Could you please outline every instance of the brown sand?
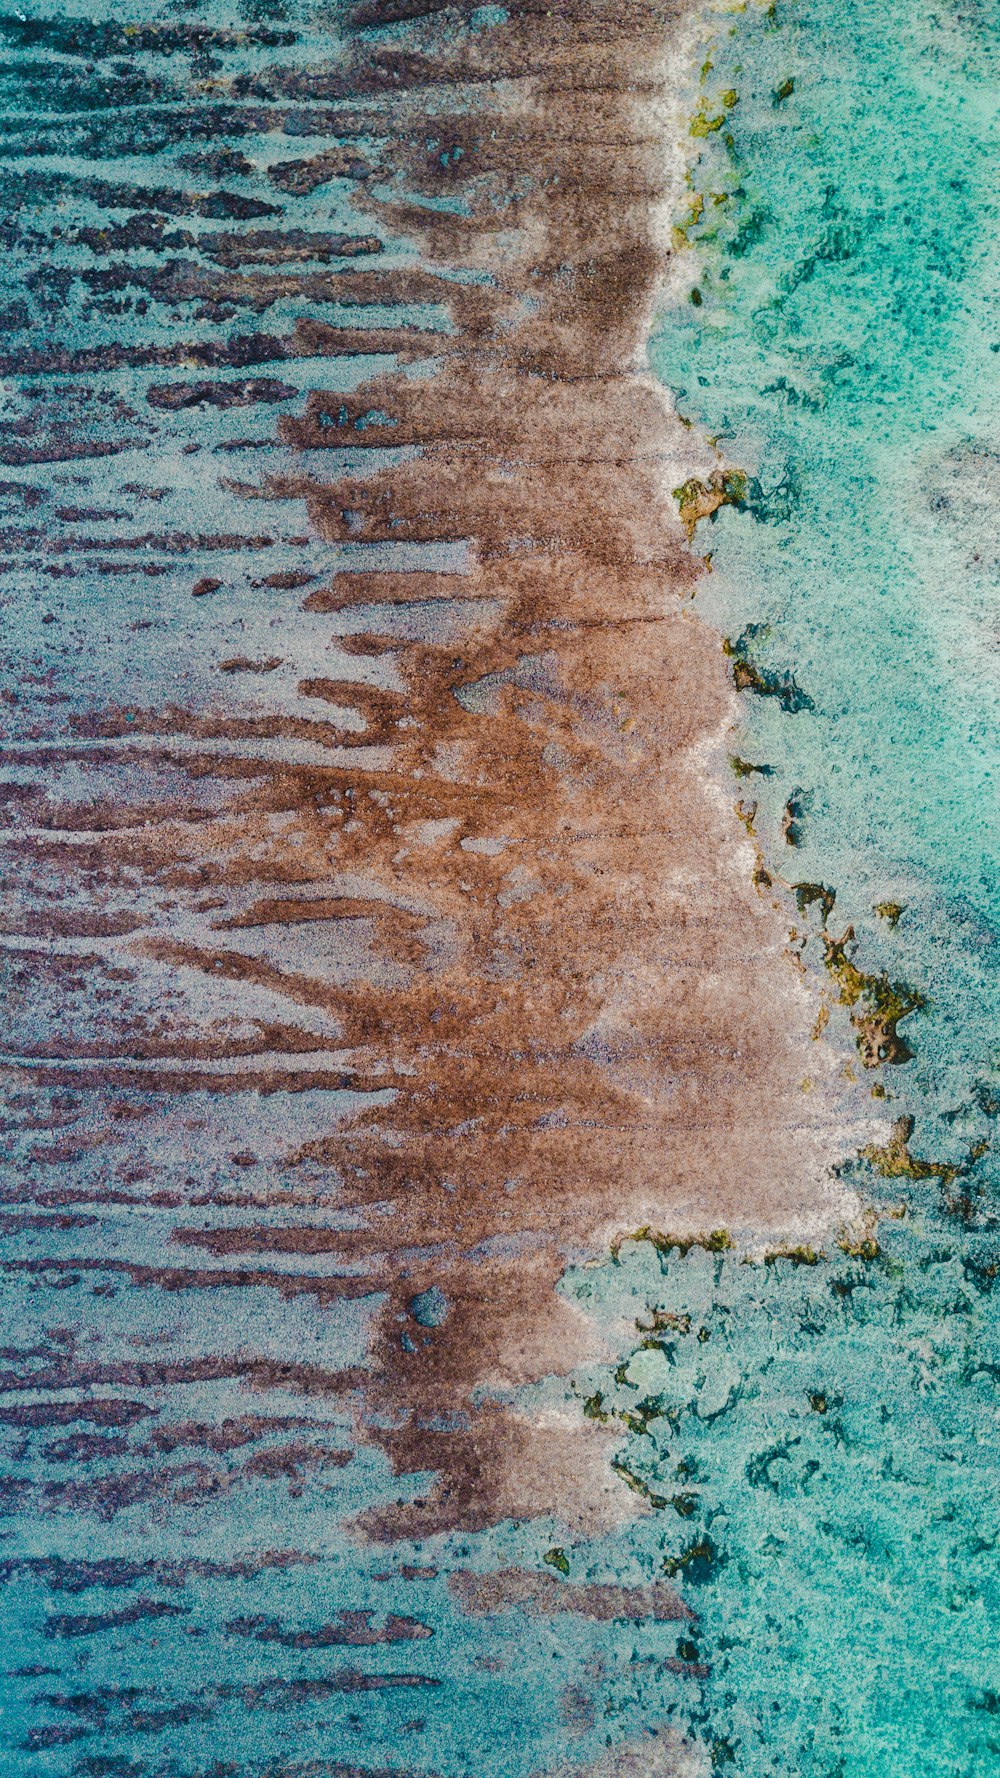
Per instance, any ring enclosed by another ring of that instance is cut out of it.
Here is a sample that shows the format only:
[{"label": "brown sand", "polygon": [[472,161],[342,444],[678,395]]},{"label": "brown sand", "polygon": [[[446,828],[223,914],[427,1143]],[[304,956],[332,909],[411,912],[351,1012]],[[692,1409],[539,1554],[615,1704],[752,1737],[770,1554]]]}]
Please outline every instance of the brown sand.
[{"label": "brown sand", "polygon": [[[512,5],[507,23],[481,35],[464,31],[464,9],[370,2],[354,22],[403,21],[390,49],[362,41],[308,91],[389,139],[379,177],[358,193],[358,255],[336,284],[345,301],[434,300],[449,316],[449,333],[339,331],[303,321],[282,355],[328,352],[331,379],[280,425],[284,442],[311,454],[261,488],[245,485],[247,533],[265,532],[280,501],[305,498],[313,535],[358,544],[464,544],[465,572],[354,566],[295,602],[355,631],[343,645],[365,686],[332,670],[302,676],[294,709],[258,710],[288,649],[277,621],[264,651],[238,652],[219,630],[219,697],[209,713],[177,703],[95,713],[76,725],[80,740],[187,745],[173,766],[191,790],[135,807],[129,826],[77,845],[68,866],[93,894],[92,934],[112,888],[210,910],[213,936],[136,932],[128,951],[173,982],[164,1016],[125,1014],[98,1076],[108,1088],[133,1080],[114,1056],[146,1058],[146,1084],[174,1092],[349,1085],[381,1095],[286,1156],[308,1206],[317,1182],[358,1214],[353,1231],[273,1217],[269,1182],[253,1176],[258,1218],[208,1228],[192,1213],[177,1226],[170,1264],[224,1257],[236,1280],[262,1255],[339,1256],[384,1293],[369,1372],[321,1383],[290,1354],[291,1387],[357,1386],[359,1425],[401,1472],[434,1472],[423,1499],[365,1522],[384,1538],[550,1510],[578,1529],[608,1522],[636,1505],[608,1468],[601,1429],[570,1416],[537,1423],[499,1398],[596,1350],[596,1333],[555,1291],[566,1264],[643,1225],[689,1233],[727,1226],[779,1237],[824,1225],[835,1212],[830,1053],[809,1036],[815,1008],[785,954],[785,918],[754,885],[751,849],[713,769],[735,697],[719,641],[687,605],[697,574],[670,491],[699,451],[643,368],[650,313],[669,261],[663,217],[675,194],[670,77],[685,26],[682,6],[585,0]],[[277,288],[324,290],[323,274],[296,269],[314,250],[261,230],[236,236],[190,284],[206,302],[263,307]],[[207,1025],[186,999],[196,977],[272,1007],[253,1038]],[[329,447],[416,447],[408,461],[338,476],[315,466]],[[337,388],[343,350],[398,353],[348,395]],[[379,267],[371,258],[371,229],[406,237],[418,259]],[[286,1277],[279,1287],[349,1295],[359,1282]],[[285,101],[312,78],[294,69],[269,85]],[[293,161],[279,175],[291,191],[318,172]],[[413,1299],[434,1285],[446,1302],[429,1317]],[[71,820],[98,828],[114,813],[96,806]],[[184,404],[164,375],[160,408]],[[297,933],[306,945],[288,965],[282,947]],[[219,739],[243,752],[207,763]],[[296,577],[261,581],[286,599]],[[46,1079],[79,1081],[53,1064]]]}]

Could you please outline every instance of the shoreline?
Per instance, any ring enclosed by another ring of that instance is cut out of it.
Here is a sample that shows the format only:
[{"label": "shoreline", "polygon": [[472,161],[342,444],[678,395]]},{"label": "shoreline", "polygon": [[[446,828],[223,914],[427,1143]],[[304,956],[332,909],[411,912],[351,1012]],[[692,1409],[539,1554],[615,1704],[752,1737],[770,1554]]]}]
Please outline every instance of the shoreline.
[{"label": "shoreline", "polygon": [[[247,473],[228,433],[218,488],[245,510],[243,555],[271,543],[256,515],[291,534],[265,588],[273,616],[235,627],[212,576],[195,582],[203,665],[219,678],[213,703],[162,692],[150,667],[128,702],[94,698],[68,724],[79,748],[162,747],[170,795],[125,751],[143,824],[97,836],[82,861],[56,863],[84,901],[80,931],[101,940],[116,894],[131,908],[125,951],[145,985],[124,987],[81,1084],[86,1039],[72,1025],[35,1079],[110,1103],[126,1089],[115,1055],[144,1059],[169,1106],[136,1122],[135,1160],[179,1206],[150,1276],[260,1277],[280,1260],[288,1298],[381,1298],[366,1362],[316,1374],[308,1388],[349,1404],[359,1439],[381,1446],[397,1476],[434,1475],[421,1500],[360,1514],[358,1529],[387,1541],[547,1514],[586,1532],[636,1510],[593,1425],[530,1424],[496,1399],[595,1355],[602,1339],[555,1291],[568,1265],[645,1226],[691,1236],[726,1227],[751,1242],[809,1239],[854,1209],[829,1172],[841,1153],[835,1053],[810,1035],[816,1008],[787,958],[784,916],[753,887],[747,839],[711,766],[737,705],[720,641],[686,602],[698,573],[671,488],[717,458],[675,416],[646,363],[646,340],[671,261],[665,219],[684,180],[661,134],[685,11],[644,3],[623,20],[600,0],[576,0],[557,12],[529,4],[478,30],[441,9],[375,3],[355,10],[339,61],[325,69],[275,65],[260,75],[258,105],[325,104],[347,139],[383,145],[350,196],[351,230],[333,238],[327,302],[434,304],[439,323],[349,328],[345,378],[312,370],[291,411],[260,421],[297,392],[270,376],[220,381],[217,368],[337,358],[338,329],[308,316],[289,338],[270,315],[277,296],[318,301],[320,234],[254,225],[225,236],[211,273],[184,274],[205,315],[255,327],[184,374],[147,363],[146,404],[167,417],[248,407]],[[232,1093],[278,1097],[270,1157],[235,1158],[254,1190],[229,1185],[199,1210],[182,1180],[185,1104],[202,1093],[206,1131],[223,1129]],[[322,211],[327,163],[288,144],[259,187]],[[353,551],[319,586],[301,562],[319,546]],[[211,824],[189,818],[208,781]],[[400,567],[399,546],[418,550],[424,567]],[[62,827],[85,820],[67,796]]]},{"label": "shoreline", "polygon": [[[647,65],[636,39],[643,22],[672,70],[670,9],[649,8],[620,29],[600,6],[580,5],[547,28],[531,10],[489,40],[501,70],[551,28],[552,72],[519,91],[518,116],[476,114],[475,129],[490,128],[490,169],[546,155],[499,246],[489,211],[496,195],[477,196],[475,160],[452,186],[472,211],[460,230],[396,200],[391,222],[440,262],[491,274],[497,294],[477,292],[476,339],[468,354],[460,342],[413,394],[393,373],[364,385],[356,400],[395,419],[394,441],[422,447],[414,464],[345,484],[343,498],[415,525],[430,507],[442,534],[473,538],[466,595],[499,603],[503,613],[445,673],[433,720],[415,745],[420,776],[445,740],[464,749],[461,793],[448,818],[475,825],[477,846],[515,837],[516,850],[476,858],[474,931],[463,934],[465,1016],[477,984],[506,984],[492,1016],[478,1017],[471,1059],[459,1021],[445,1036],[465,1076],[448,1115],[463,1139],[423,1124],[430,1095],[448,1091],[425,1010],[441,990],[414,999],[422,1082],[412,1098],[417,1126],[393,1120],[391,1161],[377,1155],[386,1126],[354,1143],[383,1181],[409,1179],[406,1231],[415,1248],[440,1234],[434,1174],[456,1179],[464,1254],[423,1264],[414,1282],[454,1304],[407,1381],[374,1398],[409,1424],[385,1440],[395,1467],[443,1469],[443,1488],[422,1509],[370,1525],[381,1536],[546,1512],[593,1530],[636,1503],[588,1483],[570,1498],[566,1485],[595,1429],[568,1445],[481,1407],[475,1435],[448,1453],[414,1426],[443,1398],[465,1413],[477,1392],[509,1391],[589,1355],[599,1332],[572,1324],[553,1290],[566,1264],[645,1224],[695,1235],[726,1225],[760,1241],[808,1239],[857,1209],[823,1173],[845,1151],[833,1107],[838,1056],[810,1038],[816,1008],[785,958],[785,915],[753,890],[749,845],[709,764],[737,705],[717,639],[681,602],[699,570],[688,553],[671,488],[702,454],[645,366],[646,341],[671,263],[662,222],[684,181],[646,120],[672,102],[665,85],[633,87],[627,69]],[[527,1183],[526,1213],[490,1198],[490,1170]],[[388,1377],[407,1299],[393,1292],[380,1359]],[[601,129],[580,118],[580,63],[601,93]],[[522,1247],[507,1264],[473,1256],[501,1240]],[[495,1077],[514,1052],[517,1091],[498,1094]],[[500,780],[505,794],[490,809],[480,787]],[[428,677],[429,661],[413,652],[412,680]],[[531,902],[557,895],[559,919]],[[413,1170],[428,1182],[414,1206]],[[456,721],[448,691],[473,719]],[[530,961],[512,979],[511,952]],[[426,190],[423,162],[406,170]],[[512,550],[512,515],[526,533]],[[800,1082],[813,1080],[807,1118]],[[535,766],[511,779],[510,760]]]}]

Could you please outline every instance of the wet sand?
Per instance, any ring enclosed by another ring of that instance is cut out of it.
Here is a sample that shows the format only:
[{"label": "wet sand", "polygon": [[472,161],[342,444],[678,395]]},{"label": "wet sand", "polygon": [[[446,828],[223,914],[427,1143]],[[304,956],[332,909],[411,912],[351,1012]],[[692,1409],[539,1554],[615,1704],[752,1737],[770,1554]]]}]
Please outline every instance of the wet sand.
[{"label": "wet sand", "polygon": [[[129,564],[194,559],[197,685],[161,683],[155,630],[124,689],[53,705],[5,746],[8,824],[21,834],[7,877],[16,907],[9,1079],[17,1128],[38,1127],[38,1160],[24,1172],[39,1218],[79,1217],[79,1246],[45,1256],[43,1274],[113,1268],[141,1291],[256,1291],[321,1303],[377,1298],[366,1359],[335,1370],[298,1351],[148,1357],[142,1377],[166,1389],[200,1374],[350,1405],[358,1436],[383,1448],[398,1475],[431,1472],[424,1494],[355,1517],[363,1535],[389,1540],[545,1513],[586,1532],[636,1509],[593,1422],[518,1410],[510,1392],[602,1351],[601,1335],[556,1293],[564,1267],[643,1227],[690,1235],[725,1228],[780,1239],[825,1226],[836,1214],[833,1054],[811,1036],[816,1007],[786,954],[786,915],[754,881],[755,859],[719,770],[735,695],[720,641],[688,605],[697,574],[671,489],[712,465],[643,368],[650,317],[669,264],[667,216],[677,190],[675,74],[687,24],[682,8],[573,0],[554,9],[527,4],[477,31],[466,8],[371,4],[345,15],[343,43],[326,68],[269,60],[226,99],[224,151],[202,129],[191,180],[210,186],[275,118],[290,138],[253,202],[317,206],[332,169],[354,179],[351,228],[187,206],[223,220],[197,256],[175,241],[153,265],[129,257],[142,233],[133,213],[88,286],[98,308],[127,286],[198,320],[192,343],[36,345],[20,366],[87,377],[128,364],[146,399],[114,417],[110,450],[142,449],[151,416],[236,416],[205,476],[202,516],[217,484],[246,514],[237,534],[227,503],[214,530],[125,522]],[[120,1204],[155,1207],[165,1232],[157,1252],[113,1258],[85,1223],[88,1210]],[[52,1388],[141,1383],[137,1361],[69,1346],[47,1371]],[[40,410],[17,461],[88,462],[98,447]],[[233,559],[246,564],[269,616],[241,629],[226,598]],[[71,558],[120,557],[63,490]],[[290,119],[303,104],[338,146],[297,157]],[[422,319],[364,322],[366,305],[435,304],[436,330]],[[96,642],[84,626],[52,675],[83,674]],[[348,319],[279,318],[294,300],[351,306]],[[350,546],[333,573],[316,570],[316,545]],[[64,1124],[67,1171],[50,1183]],[[309,381],[282,382],[306,358]]]}]

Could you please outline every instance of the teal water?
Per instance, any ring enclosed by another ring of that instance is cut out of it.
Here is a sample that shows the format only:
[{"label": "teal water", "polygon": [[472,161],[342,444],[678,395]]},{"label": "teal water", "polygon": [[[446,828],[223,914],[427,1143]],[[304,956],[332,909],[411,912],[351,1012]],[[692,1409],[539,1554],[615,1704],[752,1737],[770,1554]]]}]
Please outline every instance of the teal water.
[{"label": "teal water", "polygon": [[[831,1778],[975,1778],[1000,1769],[998,1346],[994,1280],[1000,1273],[993,1129],[998,1106],[997,590],[1000,583],[1000,332],[995,269],[1000,223],[996,170],[1000,19],[994,7],[905,0],[779,0],[776,6],[708,16],[711,45],[702,84],[681,272],[651,347],[652,364],[686,418],[750,478],[744,496],[698,527],[695,548],[713,558],[695,603],[757,672],[732,752],[767,771],[733,779],[733,796],[757,801],[756,825],[768,870],[787,885],[813,881],[837,892],[827,934],[787,896],[808,968],[836,999],[825,943],[853,928],[856,967],[910,984],[925,1002],[901,1027],[913,1059],[864,1076],[913,1127],[907,1151],[847,1171],[881,1218],[866,1245],[752,1265],[732,1252],[626,1250],[619,1269],[578,1287],[618,1304],[644,1299],[643,1343],[597,1406],[631,1418],[630,1465],[659,1500],[665,1560],[699,1609],[698,1653],[708,1670],[694,1724],[719,1772]],[[834,1008],[834,1033],[854,1042],[842,1008]],[[796,848],[782,835],[790,804]],[[877,906],[903,908],[894,925]]]},{"label": "teal water", "polygon": [[[815,707],[787,716],[776,699],[751,698],[740,754],[770,764],[773,776],[750,781],[775,840],[783,800],[798,791],[806,798],[798,851],[774,859],[785,876],[822,879],[837,890],[836,928],[853,922],[868,966],[902,970],[934,1004],[921,1029],[917,1062],[893,1091],[953,1105],[987,1063],[997,1027],[998,803],[997,517],[1000,512],[1000,330],[994,271],[999,225],[996,98],[1000,82],[1000,17],[986,8],[824,3],[748,9],[737,23],[718,27],[703,99],[710,124],[726,112],[719,94],[739,94],[720,127],[703,139],[692,195],[705,198],[679,294],[653,342],[652,361],[683,413],[756,479],[752,513],[722,512],[698,537],[714,564],[696,603],[732,639],[753,625],[752,654],[768,669],[789,670]],[[889,900],[906,906],[894,936],[872,908]]]}]

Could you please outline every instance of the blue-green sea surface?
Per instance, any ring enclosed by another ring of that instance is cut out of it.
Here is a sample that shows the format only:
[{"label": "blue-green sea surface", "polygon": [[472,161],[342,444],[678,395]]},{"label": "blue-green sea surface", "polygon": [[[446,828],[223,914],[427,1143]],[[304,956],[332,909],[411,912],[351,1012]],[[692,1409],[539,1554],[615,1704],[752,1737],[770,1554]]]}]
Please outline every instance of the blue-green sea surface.
[{"label": "blue-green sea surface", "polygon": [[[683,414],[748,480],[727,482],[733,502],[699,525],[694,547],[713,558],[695,604],[726,637],[746,693],[732,793],[753,816],[765,860],[843,1038],[852,1043],[845,964],[913,990],[896,1065],[854,1066],[898,1120],[894,1141],[847,1171],[879,1215],[867,1232],[764,1264],[728,1250],[626,1247],[617,1269],[576,1278],[587,1299],[642,1300],[635,1355],[589,1411],[627,1416],[633,1432],[626,1460],[657,1500],[665,1562],[699,1612],[698,1654],[705,1671],[697,1729],[716,1769],[751,1778],[980,1778],[1000,1770],[1000,1502],[997,1179],[992,1141],[997,1110],[998,763],[1000,532],[1000,315],[997,298],[1000,11],[972,0],[778,0],[776,5],[707,13],[707,61],[693,99],[692,174],[677,281],[651,346],[651,362]],[[796,883],[836,892],[824,928],[822,899],[793,895]]]}]

